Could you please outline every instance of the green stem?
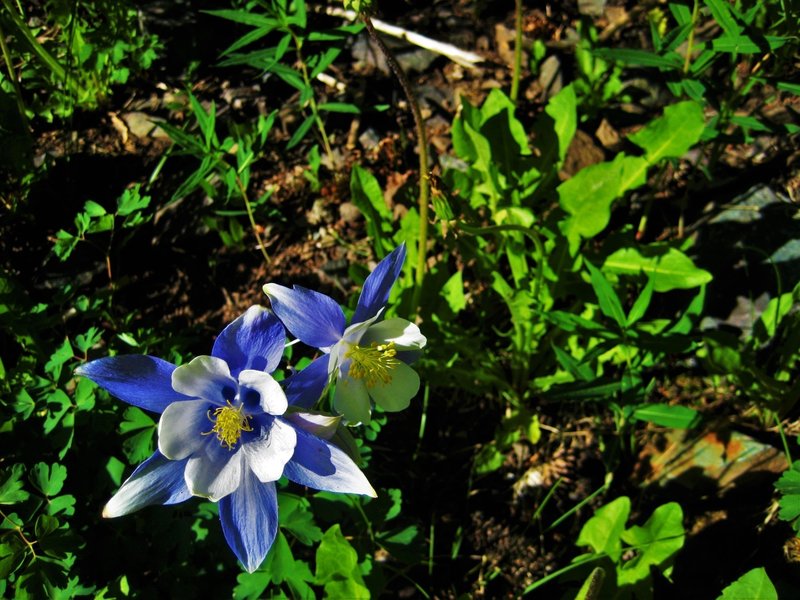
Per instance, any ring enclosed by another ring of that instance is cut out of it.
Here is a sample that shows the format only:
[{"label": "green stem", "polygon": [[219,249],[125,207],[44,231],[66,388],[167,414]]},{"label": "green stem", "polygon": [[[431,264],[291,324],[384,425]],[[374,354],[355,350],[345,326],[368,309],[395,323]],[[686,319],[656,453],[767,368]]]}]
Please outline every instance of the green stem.
[{"label": "green stem", "polygon": [[550,581],[559,577],[564,574],[590,563],[598,560],[606,556],[602,554],[592,554],[578,560],[563,568],[558,570],[528,586],[522,593],[523,596],[528,594],[539,587]]},{"label": "green stem", "polygon": [[9,79],[14,87],[16,99],[21,118],[26,128],[29,127],[26,110],[22,96],[22,91],[13,69],[13,63],[9,49],[5,39],[5,34],[1,26],[0,29],[0,49],[2,49],[3,58],[6,64],[9,76]]},{"label": "green stem", "polygon": [[520,74],[521,76],[522,48],[522,0],[515,0],[515,39],[514,58],[511,89],[510,96],[512,102],[516,103],[518,97]]},{"label": "green stem", "polygon": [[243,200],[253,233],[256,238],[259,248],[264,258],[266,266],[270,264],[270,259],[256,225],[251,205],[245,188],[237,172],[236,177],[236,182]]},{"label": "green stem", "polygon": [[[325,150],[330,162],[331,169],[334,169],[334,155],[322,120],[319,114],[318,107],[312,90],[309,99],[309,106],[311,110],[322,139]],[[307,68],[306,63],[302,54],[302,42],[291,29],[289,31],[295,45],[297,59],[305,85],[311,90],[312,87]]]},{"label": "green stem", "polygon": [[694,0],[694,2],[691,20],[691,27],[687,43],[686,53],[683,70],[684,75],[688,75],[691,64],[691,56],[692,56],[695,32],[699,11],[699,0]]},{"label": "green stem", "polygon": [[366,13],[361,15],[370,36],[384,55],[388,64],[400,83],[410,105],[414,119],[418,138],[419,168],[419,234],[417,260],[417,264],[415,272],[415,286],[412,298],[412,309],[418,315],[424,278],[427,265],[428,209],[429,195],[428,155],[427,137],[420,107],[412,89],[410,81],[392,53],[377,33],[370,18]]}]

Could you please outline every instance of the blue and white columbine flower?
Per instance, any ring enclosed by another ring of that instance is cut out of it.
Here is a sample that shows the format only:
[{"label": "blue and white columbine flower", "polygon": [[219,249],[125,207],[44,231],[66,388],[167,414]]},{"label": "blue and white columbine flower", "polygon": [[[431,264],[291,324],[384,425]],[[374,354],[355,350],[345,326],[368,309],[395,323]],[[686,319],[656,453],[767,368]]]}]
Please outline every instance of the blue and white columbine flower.
[{"label": "blue and white columbine flower", "polygon": [[219,514],[226,541],[247,570],[253,572],[264,559],[278,532],[278,508],[275,482],[283,475],[295,482],[315,489],[375,496],[375,492],[360,469],[341,449],[329,442],[338,425],[338,418],[296,411],[289,407],[284,391],[269,373],[275,370],[284,350],[285,330],[274,314],[256,305],[226,327],[218,337],[209,356],[201,356],[180,367],[151,356],[133,355],[102,358],[81,366],[77,371],[129,404],[161,414],[158,427],[158,450],[135,470],[106,505],[103,517],[123,516],[150,504],[175,504],[195,495],[219,502]]},{"label": "blue and white columbine flower", "polygon": [[340,306],[328,296],[299,286],[290,288],[270,283],[263,288],[270,299],[273,310],[292,334],[306,344],[321,350],[323,354],[304,369],[287,380],[286,391],[289,398],[299,406],[311,407],[330,383],[335,383],[334,407],[350,424],[370,422],[371,400],[386,411],[399,411],[406,408],[419,389],[420,382],[417,374],[408,364],[426,344],[426,339],[415,324],[401,318],[381,319],[391,289],[400,273],[406,252],[404,243],[383,259],[365,281],[351,324],[347,327],[344,314]]}]

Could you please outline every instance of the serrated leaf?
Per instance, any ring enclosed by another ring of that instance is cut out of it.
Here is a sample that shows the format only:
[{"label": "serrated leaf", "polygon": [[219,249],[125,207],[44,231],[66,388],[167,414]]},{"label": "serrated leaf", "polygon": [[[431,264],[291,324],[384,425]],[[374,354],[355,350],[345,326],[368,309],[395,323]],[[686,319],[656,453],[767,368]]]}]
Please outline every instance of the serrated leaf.
[{"label": "serrated leaf", "polygon": [[678,158],[684,155],[693,145],[699,141],[705,127],[705,121],[702,107],[696,102],[689,100],[666,107],[663,116],[652,121],[639,131],[629,136],[629,140],[643,149],[648,163],[652,165],[664,158]]},{"label": "serrated leaf", "polygon": [[664,292],[676,289],[690,289],[712,281],[712,274],[707,271],[696,266],[691,259],[679,250],[665,244],[652,244],[647,246],[622,248],[610,255],[606,260],[603,266],[604,271],[625,275],[638,275],[643,272],[652,280],[655,292]]},{"label": "serrated leaf", "polygon": [[14,465],[9,469],[4,470],[2,476],[2,483],[0,483],[0,504],[6,505],[19,503],[28,499],[29,493],[23,489],[23,484],[21,480],[25,470],[24,465],[18,463]]}]

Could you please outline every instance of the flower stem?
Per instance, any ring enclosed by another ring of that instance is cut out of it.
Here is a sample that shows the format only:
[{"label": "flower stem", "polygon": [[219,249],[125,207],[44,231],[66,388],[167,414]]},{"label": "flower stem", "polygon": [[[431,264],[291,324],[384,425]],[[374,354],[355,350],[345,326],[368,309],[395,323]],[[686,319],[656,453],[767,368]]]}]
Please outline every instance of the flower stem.
[{"label": "flower stem", "polygon": [[[324,125],[319,113],[314,95],[313,90],[309,97],[309,106],[315,119],[315,123],[320,133],[325,150],[329,160],[331,169],[335,168],[334,155]],[[289,31],[294,43],[296,50],[296,56],[305,85],[310,89],[312,88],[305,60],[302,54],[302,40],[290,29]]]},{"label": "flower stem", "polygon": [[522,0],[515,0],[515,39],[514,58],[511,89],[510,96],[512,102],[516,103],[518,96],[521,71],[522,47]]},{"label": "flower stem", "polygon": [[366,13],[361,15],[369,34],[385,57],[389,66],[399,81],[410,105],[414,119],[418,138],[419,170],[419,233],[417,259],[417,264],[415,272],[415,286],[412,298],[412,309],[418,314],[419,310],[422,289],[427,263],[428,212],[429,192],[428,157],[427,137],[420,107],[407,76],[393,54],[385,44],[376,31],[370,18]]}]

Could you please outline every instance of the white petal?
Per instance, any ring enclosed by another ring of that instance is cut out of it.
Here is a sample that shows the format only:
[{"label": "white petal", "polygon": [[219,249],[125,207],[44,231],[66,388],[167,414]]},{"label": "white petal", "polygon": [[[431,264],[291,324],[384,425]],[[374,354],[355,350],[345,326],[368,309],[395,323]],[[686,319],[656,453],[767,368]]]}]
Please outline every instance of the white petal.
[{"label": "white petal", "polygon": [[391,378],[387,384],[380,383],[367,388],[369,394],[381,408],[392,413],[403,410],[409,406],[411,400],[418,392],[420,385],[420,380],[418,375],[411,367],[401,362],[391,370]]},{"label": "white petal", "polygon": [[273,415],[282,415],[286,410],[288,406],[288,402],[285,394],[279,383],[270,375],[262,371],[250,370],[243,370],[239,376],[239,384],[247,387],[259,393],[260,397],[260,405],[264,412]]},{"label": "white petal", "polygon": [[355,323],[346,328],[342,336],[342,340],[351,344],[358,344],[364,334],[375,322],[381,315],[384,309],[381,309],[375,316],[365,321],[359,323]]},{"label": "white petal", "polygon": [[292,458],[297,441],[297,435],[293,427],[279,419],[275,419],[266,437],[242,445],[242,451],[250,468],[259,480],[264,483],[277,480],[282,476],[285,465]]},{"label": "white petal", "polygon": [[283,418],[297,428],[329,441],[335,435],[342,417],[318,413],[304,412],[293,412],[283,416]]},{"label": "white petal", "polygon": [[172,375],[172,387],[178,392],[193,397],[206,399],[221,405],[225,404],[226,400],[233,400],[237,387],[236,381],[231,377],[228,365],[223,359],[210,356],[199,356],[188,363],[176,368]]},{"label": "white petal", "polygon": [[402,318],[391,318],[371,326],[363,336],[361,341],[361,345],[369,345],[374,342],[379,344],[393,342],[398,350],[418,350],[424,347],[427,341],[425,336],[421,334],[421,332],[418,326]]},{"label": "white petal", "polygon": [[187,401],[174,402],[165,409],[160,418],[158,428],[158,449],[167,458],[171,460],[181,460],[188,457],[197,451],[205,444],[207,440],[203,433],[211,431],[213,424],[208,416],[208,409],[209,403],[205,400],[191,400]]},{"label": "white petal", "polygon": [[186,466],[185,475],[186,484],[193,495],[205,497],[215,502],[235,491],[239,486],[242,479],[244,454],[241,447],[234,451],[230,451],[223,448],[213,440],[206,444],[203,451],[189,458]]},{"label": "white petal", "polygon": [[350,425],[361,423],[368,423],[370,419],[371,408],[366,386],[362,380],[356,379],[349,377],[343,377],[337,382],[333,402],[335,410],[342,415]]}]

